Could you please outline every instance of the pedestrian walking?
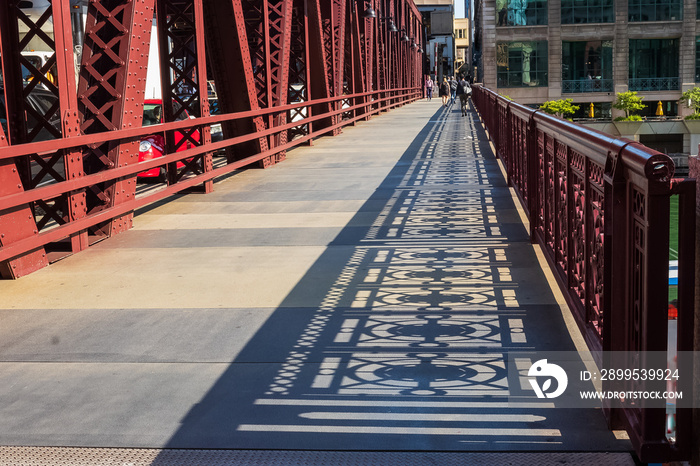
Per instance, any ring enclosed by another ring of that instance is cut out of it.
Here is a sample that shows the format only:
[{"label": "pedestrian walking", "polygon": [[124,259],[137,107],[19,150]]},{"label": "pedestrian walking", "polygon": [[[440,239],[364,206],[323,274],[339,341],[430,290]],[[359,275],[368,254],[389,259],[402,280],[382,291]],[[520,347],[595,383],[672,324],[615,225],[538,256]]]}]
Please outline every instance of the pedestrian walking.
[{"label": "pedestrian walking", "polygon": [[453,104],[456,98],[456,93],[458,85],[458,81],[456,80],[454,76],[452,76],[450,82],[450,87],[451,99],[450,104]]},{"label": "pedestrian walking", "polygon": [[447,107],[447,103],[450,95],[450,86],[446,76],[445,77],[439,88],[439,96],[443,98],[442,99],[443,106]]},{"label": "pedestrian walking", "polygon": [[427,76],[425,83],[426,93],[426,97],[428,101],[431,101],[432,97],[434,83],[431,77]]},{"label": "pedestrian walking", "polygon": [[456,93],[459,97],[461,106],[461,113],[463,117],[467,115],[467,107],[468,99],[472,92],[471,87],[467,80],[463,78],[458,84]]}]

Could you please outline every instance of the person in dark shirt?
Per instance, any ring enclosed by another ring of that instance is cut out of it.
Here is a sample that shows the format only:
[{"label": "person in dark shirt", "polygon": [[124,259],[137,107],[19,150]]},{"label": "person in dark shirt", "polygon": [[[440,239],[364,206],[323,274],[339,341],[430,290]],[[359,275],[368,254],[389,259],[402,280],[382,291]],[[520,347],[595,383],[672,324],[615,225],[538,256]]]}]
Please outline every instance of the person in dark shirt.
[{"label": "person in dark shirt", "polygon": [[460,99],[461,109],[461,113],[463,117],[467,115],[467,105],[468,99],[472,91],[469,83],[465,79],[461,79],[458,85],[456,93]]},{"label": "person in dark shirt", "polygon": [[443,106],[447,106],[447,102],[449,98],[450,94],[450,85],[446,77],[445,77],[440,85],[439,89],[439,93],[440,97],[442,97]]},{"label": "person in dark shirt", "polygon": [[450,87],[451,97],[450,104],[453,104],[456,98],[456,93],[458,85],[458,81],[456,80],[454,76],[452,76],[450,82]]}]

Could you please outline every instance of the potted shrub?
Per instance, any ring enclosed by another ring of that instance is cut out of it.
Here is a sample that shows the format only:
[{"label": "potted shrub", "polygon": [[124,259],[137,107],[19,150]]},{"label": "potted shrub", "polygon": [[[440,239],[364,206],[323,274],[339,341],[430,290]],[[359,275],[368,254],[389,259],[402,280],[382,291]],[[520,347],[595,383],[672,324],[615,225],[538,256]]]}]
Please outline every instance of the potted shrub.
[{"label": "potted shrub", "polygon": [[571,121],[569,117],[574,115],[576,111],[581,107],[573,104],[573,99],[567,98],[568,99],[563,99],[548,101],[542,104],[539,108],[546,113],[555,115],[561,118],[565,118]]},{"label": "potted shrub", "polygon": [[643,123],[642,117],[634,114],[647,106],[641,102],[645,97],[638,96],[636,91],[617,92],[617,99],[613,106],[614,108],[625,111],[625,116],[615,118],[614,123],[621,135],[635,135]]},{"label": "potted shrub", "polygon": [[684,117],[684,123],[686,127],[691,134],[695,134],[700,133],[700,87],[695,87],[684,92],[679,100],[685,107],[693,110],[693,113]]}]

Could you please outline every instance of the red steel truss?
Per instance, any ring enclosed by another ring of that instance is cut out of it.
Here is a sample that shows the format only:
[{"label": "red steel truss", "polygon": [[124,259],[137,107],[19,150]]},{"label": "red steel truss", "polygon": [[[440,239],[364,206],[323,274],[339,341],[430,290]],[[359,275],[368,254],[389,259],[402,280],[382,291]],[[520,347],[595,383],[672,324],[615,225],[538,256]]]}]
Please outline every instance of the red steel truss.
[{"label": "red steel truss", "polygon": [[[0,3],[0,46],[4,102],[8,125],[0,127],[0,277],[17,278],[132,226],[134,210],[184,190],[212,191],[214,178],[250,164],[266,167],[284,160],[286,150],[324,135],[340,133],[343,126],[415,100],[421,97],[422,33],[421,16],[412,0],[97,0],[86,2],[55,1],[40,15],[26,13],[20,0],[10,0]],[[149,54],[158,52],[163,124],[142,127]],[[139,162],[140,139],[156,133],[164,135],[164,157]],[[161,166],[165,175],[161,183],[140,184],[138,174]],[[20,52],[39,49],[47,58],[38,64]],[[372,6],[378,17],[365,19],[365,9]],[[212,128],[221,126],[220,137],[212,143]],[[157,51],[150,48],[152,32],[157,34]],[[402,32],[389,32],[390,18]],[[404,31],[411,40],[402,40]]]}]

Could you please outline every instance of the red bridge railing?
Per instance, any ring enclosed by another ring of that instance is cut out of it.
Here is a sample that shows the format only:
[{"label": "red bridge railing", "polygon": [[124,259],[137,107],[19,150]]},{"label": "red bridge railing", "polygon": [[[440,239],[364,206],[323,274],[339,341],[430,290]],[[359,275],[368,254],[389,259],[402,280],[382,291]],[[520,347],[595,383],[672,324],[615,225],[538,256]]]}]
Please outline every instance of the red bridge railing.
[{"label": "red bridge railing", "polygon": [[[677,351],[693,351],[694,312],[695,180],[673,180],[674,166],[670,157],[627,139],[618,139],[513,102],[481,86],[475,86],[473,99],[506,171],[509,185],[513,187],[529,219],[531,237],[542,249],[590,350],[601,355],[605,352],[666,352],[668,339],[668,309],[670,196],[676,194],[680,197]],[[676,441],[666,437],[666,412],[662,409],[605,409],[611,428],[625,428],[642,461],[668,461],[672,459],[688,459],[690,455],[692,409],[678,410]],[[686,373],[683,389],[686,394],[692,394],[692,375]]]}]

